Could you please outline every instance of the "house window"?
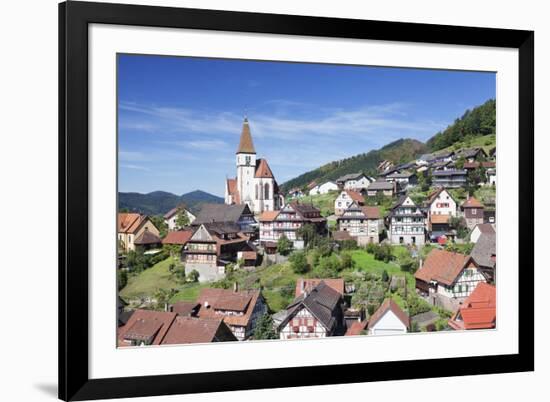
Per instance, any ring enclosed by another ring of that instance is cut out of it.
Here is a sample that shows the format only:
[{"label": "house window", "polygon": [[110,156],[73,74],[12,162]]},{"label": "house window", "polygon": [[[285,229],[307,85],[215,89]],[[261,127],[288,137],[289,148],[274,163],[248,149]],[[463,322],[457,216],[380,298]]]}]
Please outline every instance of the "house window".
[{"label": "house window", "polygon": [[477,209],[472,209],[472,215],[476,215],[477,213]]},{"label": "house window", "polygon": [[251,161],[251,157],[250,156],[246,156],[245,159],[245,163],[248,167],[249,166]]},{"label": "house window", "polygon": [[265,194],[264,199],[269,199],[270,197],[270,188],[268,183],[265,183],[264,192]]},{"label": "house window", "polygon": [[399,243],[402,244],[404,243],[404,238],[403,237],[399,237]]}]

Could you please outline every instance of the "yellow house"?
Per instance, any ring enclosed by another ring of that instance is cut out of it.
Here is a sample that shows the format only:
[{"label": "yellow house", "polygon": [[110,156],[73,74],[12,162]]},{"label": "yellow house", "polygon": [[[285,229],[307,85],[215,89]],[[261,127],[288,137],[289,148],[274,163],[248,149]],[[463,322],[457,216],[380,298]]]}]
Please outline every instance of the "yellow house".
[{"label": "yellow house", "polygon": [[138,213],[118,213],[118,240],[121,248],[125,253],[131,250],[135,250],[135,240],[141,236],[146,231],[158,237],[159,235],[159,231],[152,222],[146,215],[142,215]]}]

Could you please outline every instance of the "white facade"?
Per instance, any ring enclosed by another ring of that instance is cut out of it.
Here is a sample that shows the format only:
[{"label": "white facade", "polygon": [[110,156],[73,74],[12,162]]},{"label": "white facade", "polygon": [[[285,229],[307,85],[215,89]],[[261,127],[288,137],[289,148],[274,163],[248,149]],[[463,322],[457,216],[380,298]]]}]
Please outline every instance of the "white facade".
[{"label": "white facade", "polygon": [[323,338],[329,335],[327,330],[306,308],[302,307],[286,324],[285,326],[280,329],[279,335],[281,340],[293,339],[316,338]]},{"label": "white facade", "polygon": [[344,189],[350,189],[348,190],[359,189],[366,189],[373,180],[369,180],[368,176],[363,175],[355,179],[347,180],[344,184]]},{"label": "white facade", "polygon": [[[176,224],[177,218],[177,212],[176,212],[168,218],[164,220],[168,227],[168,230],[173,231],[178,229]],[[196,218],[196,216],[191,213],[187,210],[185,210],[185,212],[189,220],[189,224],[191,224]]]},{"label": "white facade", "polygon": [[441,283],[438,283],[436,292],[441,295],[451,298],[463,299],[469,296],[480,282],[487,282],[486,278],[476,266],[471,262],[466,268],[465,267],[451,286],[447,286]]},{"label": "white facade", "polygon": [[387,310],[379,320],[371,327],[369,325],[368,334],[371,335],[395,335],[407,333],[407,327],[391,310]]},{"label": "white facade", "polygon": [[432,201],[429,207],[430,215],[446,215],[457,216],[457,204],[451,196],[447,191],[448,190],[443,189]]},{"label": "white facade", "polygon": [[331,191],[335,191],[339,189],[336,183],[329,181],[319,185],[318,185],[313,188],[309,191],[309,195],[313,195],[326,194]]},{"label": "white facade", "polygon": [[348,191],[342,191],[338,196],[335,201],[334,204],[334,210],[336,215],[342,215],[346,209],[350,207],[354,201],[347,192]]}]

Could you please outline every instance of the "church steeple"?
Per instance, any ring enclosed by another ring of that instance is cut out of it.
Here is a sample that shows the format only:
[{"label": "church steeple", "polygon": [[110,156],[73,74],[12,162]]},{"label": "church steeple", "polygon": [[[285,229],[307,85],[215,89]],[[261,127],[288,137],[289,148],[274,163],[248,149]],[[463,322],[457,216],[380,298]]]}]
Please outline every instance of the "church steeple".
[{"label": "church steeple", "polygon": [[256,154],[251,135],[248,119],[245,116],[243,123],[243,125],[239,145],[236,154],[243,153]]}]

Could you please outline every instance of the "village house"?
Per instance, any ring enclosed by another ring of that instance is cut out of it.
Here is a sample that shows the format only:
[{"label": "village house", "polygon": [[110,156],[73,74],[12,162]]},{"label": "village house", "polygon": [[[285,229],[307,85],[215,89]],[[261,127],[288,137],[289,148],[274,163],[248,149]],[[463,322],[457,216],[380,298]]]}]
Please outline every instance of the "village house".
[{"label": "village house", "polygon": [[430,240],[445,242],[450,238],[454,238],[456,234],[450,227],[450,219],[457,215],[457,206],[456,202],[448,191],[444,188],[440,188],[429,195],[426,202],[426,206],[428,215],[428,230],[430,234]]},{"label": "village house", "polygon": [[135,250],[135,241],[139,236],[143,239],[142,234],[147,231],[158,238],[159,234],[158,230],[152,222],[147,216],[136,213],[118,213],[118,233],[119,249],[126,253]]},{"label": "village house", "polygon": [[487,179],[486,184],[493,186],[496,186],[496,182],[497,178],[496,168],[488,168],[486,171],[486,175]]},{"label": "village house", "polygon": [[177,313],[138,309],[139,310],[135,310],[125,325],[119,328],[117,332],[117,343],[118,347],[133,346],[137,346],[160,345],[166,334],[176,317]]},{"label": "village house", "polygon": [[183,248],[191,238],[194,233],[196,229],[195,227],[190,227],[183,230],[173,231],[169,231],[164,239],[162,239],[162,245],[170,245],[177,246],[178,250],[178,255],[181,260]]},{"label": "village house", "polygon": [[339,189],[338,185],[330,180],[319,185],[315,185],[310,189],[308,194],[311,195],[315,195],[326,194],[330,192],[331,191],[335,191]]},{"label": "village house", "polygon": [[408,189],[414,187],[418,184],[418,180],[417,176],[415,172],[409,172],[405,171],[400,173],[394,172],[384,177],[387,182],[394,183],[394,182],[400,184],[401,188]]},{"label": "village house", "polygon": [[416,287],[417,291],[423,295],[428,297],[432,304],[441,306],[449,310],[456,311],[461,302],[472,293],[476,286],[481,282],[486,282],[487,280],[472,257],[463,254],[451,252],[445,250],[433,249],[428,255],[422,266],[415,272]]},{"label": "village house", "polygon": [[487,153],[483,150],[483,148],[476,147],[474,148],[464,149],[456,153],[456,155],[455,155],[457,159],[464,158],[466,162],[473,162],[484,159],[488,157]]},{"label": "village house", "polygon": [[258,319],[262,316],[267,313],[267,306],[260,290],[251,290],[239,291],[236,283],[234,289],[208,288],[201,289],[197,301],[200,305],[198,313],[198,318],[221,319],[228,326],[235,337],[240,341],[248,339],[253,333]]},{"label": "village house", "polygon": [[394,244],[421,245],[425,244],[426,218],[425,214],[420,207],[415,204],[409,196],[402,196],[392,208],[389,215],[390,224],[389,237],[391,243]]},{"label": "village house", "polygon": [[280,237],[285,236],[292,242],[295,249],[301,249],[305,246],[303,240],[298,233],[299,229],[306,224],[312,224],[316,229],[317,233],[324,235],[327,231],[327,226],[326,219],[322,217],[319,209],[309,204],[303,204],[296,201],[284,206],[281,210],[274,213],[271,211],[264,212],[259,218],[260,224],[259,232],[260,238],[260,243],[268,252],[272,252],[276,247]]},{"label": "village house", "polygon": [[162,241],[159,236],[148,230],[143,230],[134,240],[134,245],[136,249],[140,249],[146,253],[144,254],[155,253],[159,252],[161,247]]},{"label": "village house", "polygon": [[222,319],[208,319],[193,317],[177,316],[170,326],[163,339],[160,345],[170,345],[196,343],[205,343],[218,342],[237,341],[237,339]]},{"label": "village house", "polygon": [[257,223],[253,213],[247,204],[237,204],[233,205],[219,204],[204,204],[193,223],[193,226],[197,227],[203,224],[221,223],[226,224],[235,224],[239,226],[241,232],[251,235],[254,233]]},{"label": "village house", "polygon": [[300,198],[304,196],[305,195],[303,191],[299,188],[296,187],[289,190],[287,196],[292,199]]},{"label": "village house", "polygon": [[367,196],[372,197],[376,196],[380,194],[389,197],[393,197],[397,190],[395,181],[394,183],[383,181],[375,181],[370,184],[367,189]]},{"label": "village house", "polygon": [[369,335],[394,335],[406,333],[410,327],[410,322],[409,317],[391,298],[387,298],[373,314],[368,320],[367,329]]},{"label": "village house", "polygon": [[191,224],[195,219],[197,217],[182,205],[172,209],[166,213],[163,217],[164,221],[167,225],[169,231],[179,230],[180,229],[177,224],[177,220],[178,214],[180,210],[187,215],[188,220],[189,220],[188,224]]},{"label": "village house", "polygon": [[496,327],[496,287],[482,282],[477,285],[475,289],[465,301],[463,304],[448,322],[449,326],[455,330],[492,329]]},{"label": "village house", "polygon": [[378,172],[381,173],[385,172],[393,168],[394,165],[393,162],[387,160],[383,160],[378,164],[377,169]]},{"label": "village house", "polygon": [[465,200],[461,206],[462,215],[465,219],[467,228],[471,231],[476,225],[484,223],[484,208],[483,204],[473,197],[468,197],[466,201]]},{"label": "village house", "polygon": [[467,171],[458,169],[449,169],[445,170],[436,170],[432,172],[432,186],[437,187],[456,188],[465,187],[467,183]]},{"label": "village house", "polygon": [[379,208],[370,206],[361,206],[354,202],[344,211],[342,215],[337,218],[338,231],[347,231],[352,236],[356,237],[358,244],[361,246],[371,243],[379,243],[379,237],[384,228],[383,218],[381,218]]},{"label": "village house", "polygon": [[186,317],[196,317],[200,308],[200,304],[196,302],[184,301],[177,301],[169,306],[169,311],[175,313],[179,316]]},{"label": "village house", "polygon": [[342,176],[337,179],[336,182],[340,189],[360,191],[366,189],[370,183],[375,180],[367,176],[361,172],[357,173],[353,173]]},{"label": "village house", "polygon": [[225,275],[225,265],[236,262],[240,251],[254,251],[253,247],[250,243],[250,237],[240,231],[239,225],[228,223],[211,223],[209,224],[201,224],[184,246],[182,252],[182,260],[185,264],[185,272],[187,276],[193,270],[199,272],[199,282],[207,282],[222,279]]},{"label": "village house", "polygon": [[471,252],[471,256],[480,269],[487,278],[488,282],[494,283],[496,278],[496,233],[482,233],[477,240]]},{"label": "village house", "polygon": [[345,292],[345,284],[344,279],[340,278],[322,278],[298,278],[296,281],[295,294],[295,298],[305,294],[309,293],[322,282],[343,296]]},{"label": "village house", "polygon": [[481,235],[484,234],[494,235],[496,233],[495,226],[494,224],[484,223],[483,224],[479,224],[475,226],[472,230],[470,234],[470,242],[472,243],[476,243]]},{"label": "village house", "polygon": [[281,340],[311,338],[321,338],[330,336],[341,335],[346,331],[343,322],[343,301],[342,294],[335,290],[323,281],[322,281],[310,291],[305,290],[286,308],[286,315],[282,320],[278,327],[279,335]]},{"label": "village house", "polygon": [[360,206],[364,205],[364,199],[362,195],[358,192],[350,190],[342,190],[334,202],[334,207],[335,215],[339,216],[343,214],[346,209],[350,207],[352,203],[356,202],[355,203]]},{"label": "village house", "polygon": [[269,211],[278,210],[284,203],[284,198],[279,192],[278,185],[266,159],[257,159],[247,118],[245,118],[243,124],[240,140],[236,155],[237,177],[226,180],[225,191],[225,203],[230,205],[233,204],[247,204],[251,211],[256,214],[260,214],[264,211]]}]

